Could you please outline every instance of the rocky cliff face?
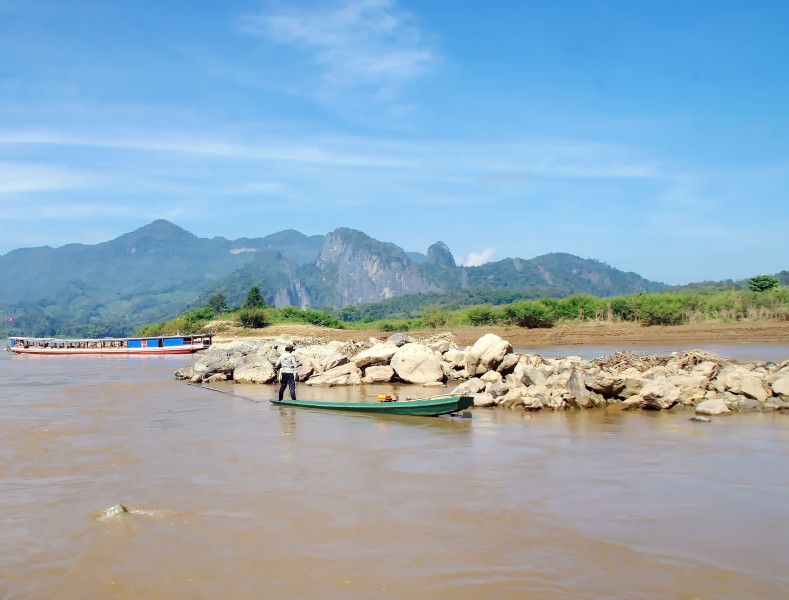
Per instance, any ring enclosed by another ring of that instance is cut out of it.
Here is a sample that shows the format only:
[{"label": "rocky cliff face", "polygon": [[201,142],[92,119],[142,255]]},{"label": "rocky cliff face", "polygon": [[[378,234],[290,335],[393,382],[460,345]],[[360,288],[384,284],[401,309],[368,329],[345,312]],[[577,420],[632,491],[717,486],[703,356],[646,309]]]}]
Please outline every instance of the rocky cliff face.
[{"label": "rocky cliff face", "polygon": [[319,255],[313,264],[299,266],[279,253],[258,252],[254,261],[219,283],[216,289],[226,292],[231,301],[241,302],[250,285],[259,285],[267,302],[278,307],[291,305],[301,308],[341,307],[384,300],[403,295],[425,293],[443,293],[470,288],[491,289],[532,289],[540,293],[562,295],[585,293],[607,295],[659,290],[663,285],[649,282],[632,273],[624,273],[598,262],[565,254],[551,254],[528,260],[518,258],[506,259],[476,267],[458,267],[450,250],[442,241],[431,244],[422,263],[416,262],[401,248],[391,243],[381,242],[353,229],[339,228],[325,236]]},{"label": "rocky cliff face", "polygon": [[379,242],[360,232],[341,227],[325,236],[323,248],[315,264],[315,278],[311,287],[318,285],[324,289],[323,298],[336,306],[383,300],[399,295],[442,291],[440,287],[428,280],[417,265],[413,263],[403,251],[395,246]]},{"label": "rocky cliff face", "polygon": [[443,242],[436,242],[428,248],[427,257],[427,263],[441,268],[452,269],[456,268],[456,263],[454,257],[450,251],[449,247]]}]

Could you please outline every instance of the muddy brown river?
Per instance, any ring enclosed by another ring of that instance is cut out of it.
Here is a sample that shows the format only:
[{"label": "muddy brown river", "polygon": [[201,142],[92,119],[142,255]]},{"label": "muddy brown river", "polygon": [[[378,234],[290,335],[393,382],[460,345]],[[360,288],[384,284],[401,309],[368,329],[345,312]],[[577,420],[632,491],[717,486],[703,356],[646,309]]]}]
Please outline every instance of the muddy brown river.
[{"label": "muddy brown river", "polygon": [[[173,371],[194,359],[182,357],[34,357],[0,353],[0,597],[78,599],[133,598],[465,599],[496,598],[789,598],[789,414],[745,414],[699,423],[688,420],[692,413],[624,413],[617,410],[555,413],[475,409],[472,418],[379,417],[270,406],[271,386],[214,385],[226,395],[174,381]],[[314,389],[300,385],[301,398],[340,400],[376,395],[382,388]]]}]

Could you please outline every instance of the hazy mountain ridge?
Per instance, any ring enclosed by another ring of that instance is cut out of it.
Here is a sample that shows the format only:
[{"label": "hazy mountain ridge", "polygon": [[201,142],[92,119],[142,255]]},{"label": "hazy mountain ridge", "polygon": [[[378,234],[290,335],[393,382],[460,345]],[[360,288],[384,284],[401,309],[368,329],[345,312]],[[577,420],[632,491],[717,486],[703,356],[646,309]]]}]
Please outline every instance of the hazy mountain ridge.
[{"label": "hazy mountain ridge", "polygon": [[145,323],[173,317],[189,307],[202,305],[212,293],[225,292],[231,305],[241,304],[250,286],[258,284],[268,304],[306,308],[340,307],[389,299],[403,295],[448,293],[469,289],[521,290],[557,296],[584,293],[606,296],[664,289],[666,285],[648,281],[634,273],[625,273],[599,262],[562,253],[549,254],[532,259],[510,258],[476,267],[457,266],[449,248],[441,241],[429,246],[427,254],[409,253],[390,241],[379,241],[351,228],[339,228],[323,236],[307,236],[291,229],[260,238],[201,238],[167,221],[158,220],[112,240],[94,245],[71,244],[58,248],[44,247],[13,250],[0,259],[0,306],[10,314],[19,314],[19,327],[31,326],[36,334],[122,334]]},{"label": "hazy mountain ridge", "polygon": [[291,229],[268,237],[230,240],[220,237],[200,238],[166,220],[158,220],[109,241],[93,245],[69,244],[58,248],[44,247],[13,250],[0,258],[0,280],[6,283],[0,287],[0,306],[7,314],[15,316],[16,327],[41,335],[64,334],[91,334],[121,335],[143,324],[174,316],[196,303],[205,290],[262,256],[269,256],[275,246],[293,255],[293,264],[306,262],[305,254],[312,254],[312,261],[320,250],[323,236],[306,236]]}]

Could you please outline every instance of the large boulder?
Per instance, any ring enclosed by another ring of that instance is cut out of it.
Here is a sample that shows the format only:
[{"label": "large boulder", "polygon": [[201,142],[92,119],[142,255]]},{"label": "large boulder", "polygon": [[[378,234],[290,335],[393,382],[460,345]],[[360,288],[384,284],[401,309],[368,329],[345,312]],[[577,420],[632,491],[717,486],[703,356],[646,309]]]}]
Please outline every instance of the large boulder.
[{"label": "large boulder", "polygon": [[576,408],[589,408],[594,406],[601,401],[604,406],[605,402],[600,395],[587,389],[582,375],[577,370],[573,370],[565,383],[565,387],[568,393],[565,397],[567,404]]},{"label": "large boulder", "polygon": [[640,397],[642,408],[649,410],[660,410],[669,409],[679,402],[680,394],[680,389],[668,380],[664,378],[649,380],[637,397]]},{"label": "large boulder", "polygon": [[535,366],[529,363],[528,359],[520,358],[511,375],[514,379],[526,386],[533,385],[538,385],[545,384],[552,369],[547,365]]},{"label": "large boulder", "polygon": [[485,388],[485,383],[479,378],[473,377],[455,387],[452,391],[452,395],[470,395],[482,392]]},{"label": "large boulder", "polygon": [[696,414],[705,415],[719,415],[731,413],[731,411],[728,407],[723,399],[717,398],[707,399],[698,404],[695,410]]},{"label": "large boulder", "polygon": [[702,375],[695,371],[690,374],[680,374],[669,377],[668,380],[680,390],[679,401],[685,405],[694,405],[703,400],[708,388],[709,380]]},{"label": "large boulder", "polygon": [[322,373],[330,370],[338,366],[347,364],[349,360],[345,355],[336,350],[340,348],[320,345],[312,345],[298,348],[294,353],[297,358],[302,365],[309,365],[315,373]]},{"label": "large boulder", "polygon": [[311,378],[305,382],[307,385],[314,386],[328,387],[348,385],[358,385],[362,383],[362,371],[353,363],[347,363],[328,370],[318,375]]},{"label": "large boulder", "polygon": [[193,368],[194,377],[206,380],[214,374],[222,374],[227,376],[231,375],[237,364],[238,364],[246,357],[240,356],[225,356],[218,354],[204,355],[194,363]]},{"label": "large boulder", "polygon": [[626,369],[618,375],[624,379],[625,386],[618,392],[617,397],[623,399],[627,399],[636,396],[640,393],[647,381],[637,369],[631,367]]},{"label": "large boulder", "polygon": [[361,369],[371,366],[389,365],[392,358],[400,348],[397,345],[388,343],[379,343],[372,347],[362,351],[351,358],[351,362]]},{"label": "large boulder", "polygon": [[423,344],[413,343],[407,343],[398,349],[390,363],[398,378],[407,383],[421,384],[433,382],[440,382],[444,380],[444,375],[440,358],[429,348]]},{"label": "large boulder", "polygon": [[530,411],[540,410],[545,406],[544,402],[550,397],[550,391],[544,386],[533,386],[529,388],[519,387],[508,390],[503,396],[497,397],[498,405],[508,408],[521,407],[525,410]]},{"label": "large boulder", "polygon": [[597,373],[589,375],[585,378],[585,385],[591,390],[607,398],[617,397],[625,388],[625,380],[623,377],[614,375],[605,371],[601,371]]},{"label": "large boulder", "polygon": [[257,351],[259,344],[245,341],[235,341],[227,343],[215,344],[210,347],[201,354],[193,366],[193,380],[208,380],[212,375],[221,374],[228,378],[232,377],[233,370],[248,359],[248,357]]},{"label": "large boulder", "polygon": [[187,365],[175,371],[175,380],[191,380],[194,375],[193,369],[191,365]]},{"label": "large boulder", "polygon": [[506,375],[514,371],[515,367],[519,364],[520,360],[520,355],[512,353],[505,356],[497,367],[497,371],[503,375]]},{"label": "large boulder", "polygon": [[[549,388],[549,396],[543,403],[543,405],[554,410],[563,410],[568,408],[568,406],[565,398],[568,393],[566,389],[560,387],[556,388]],[[538,388],[540,386],[534,386]]]},{"label": "large boulder", "polygon": [[367,367],[364,371],[364,375],[361,381],[363,383],[385,383],[393,380],[395,373],[393,368],[388,365],[376,365]]},{"label": "large boulder", "polygon": [[488,371],[481,375],[480,379],[487,384],[491,384],[501,382],[503,379],[502,375],[497,371]]},{"label": "large boulder", "polygon": [[489,407],[497,405],[497,399],[490,394],[486,393],[482,393],[473,395],[474,401],[473,405],[476,407]]},{"label": "large boulder", "polygon": [[744,367],[737,365],[728,365],[720,371],[715,379],[711,382],[711,386],[718,392],[728,391],[734,394],[741,394],[758,401],[763,402],[771,395],[766,388],[763,380],[756,374],[752,371]]},{"label": "large boulder", "polygon": [[[503,381],[498,381],[486,385],[485,390],[486,392],[491,394],[495,398],[499,398],[506,395],[510,392],[510,386]],[[523,388],[517,388],[520,389],[525,389]]]},{"label": "large boulder", "polygon": [[246,363],[239,366],[233,370],[233,380],[238,383],[250,383],[263,384],[273,382],[276,378],[276,372],[274,368],[268,360],[265,360],[257,363]]},{"label": "large boulder", "polygon": [[717,374],[719,367],[715,362],[709,361],[704,361],[694,366],[691,370],[691,375],[696,375],[701,376],[709,380],[713,378]]},{"label": "large boulder", "polygon": [[451,348],[443,353],[443,359],[453,365],[453,368],[465,368],[466,364],[466,354],[462,351],[455,348]]},{"label": "large boulder", "polygon": [[479,338],[467,351],[467,371],[472,376],[484,373],[489,370],[495,370],[506,356],[512,352],[512,347],[509,342],[492,333],[488,333]]},{"label": "large boulder", "polygon": [[412,342],[412,340],[408,334],[399,332],[390,336],[386,341],[387,343],[395,345],[401,347],[407,344]]},{"label": "large boulder", "polygon": [[780,397],[784,401],[789,401],[789,369],[787,369],[778,373],[771,381],[770,386],[774,394]]}]

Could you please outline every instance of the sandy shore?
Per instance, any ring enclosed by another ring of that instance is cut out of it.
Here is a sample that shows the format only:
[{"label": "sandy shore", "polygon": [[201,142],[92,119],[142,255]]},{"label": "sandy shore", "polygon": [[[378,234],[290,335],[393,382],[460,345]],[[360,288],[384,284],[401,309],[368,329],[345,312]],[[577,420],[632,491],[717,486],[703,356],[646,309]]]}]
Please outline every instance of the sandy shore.
[{"label": "sandy shore", "polygon": [[[473,343],[486,333],[494,333],[518,347],[526,347],[588,345],[646,345],[756,343],[789,344],[789,322],[763,321],[750,322],[693,324],[674,326],[643,326],[631,323],[608,323],[602,322],[564,323],[549,329],[531,329],[516,327],[467,327],[407,332],[412,335],[428,335],[450,330],[455,338],[456,343],[464,345]],[[365,340],[371,337],[384,339],[393,333],[374,330],[343,330],[299,324],[276,324],[262,329],[250,330],[235,329],[215,335],[215,341],[220,341],[245,337],[276,337],[283,334],[291,335],[298,339],[308,336],[329,340]]]}]

